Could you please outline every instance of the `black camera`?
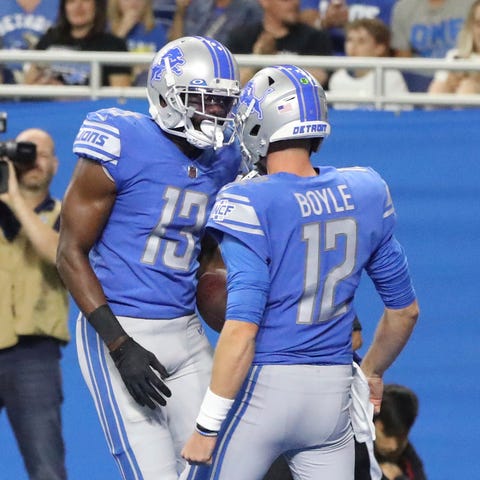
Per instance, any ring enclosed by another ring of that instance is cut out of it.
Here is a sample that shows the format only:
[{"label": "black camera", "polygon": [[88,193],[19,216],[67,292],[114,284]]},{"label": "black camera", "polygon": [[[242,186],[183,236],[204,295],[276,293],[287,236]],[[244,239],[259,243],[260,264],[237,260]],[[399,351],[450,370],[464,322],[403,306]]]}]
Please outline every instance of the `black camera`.
[{"label": "black camera", "polygon": [[[18,171],[27,170],[35,165],[36,157],[36,145],[31,142],[18,142],[12,140],[4,142],[0,142],[0,194],[8,190],[8,167],[7,163],[1,160],[2,157],[6,157],[11,160]],[[0,133],[4,133],[6,131],[7,119],[7,114],[4,112],[0,112]]]}]

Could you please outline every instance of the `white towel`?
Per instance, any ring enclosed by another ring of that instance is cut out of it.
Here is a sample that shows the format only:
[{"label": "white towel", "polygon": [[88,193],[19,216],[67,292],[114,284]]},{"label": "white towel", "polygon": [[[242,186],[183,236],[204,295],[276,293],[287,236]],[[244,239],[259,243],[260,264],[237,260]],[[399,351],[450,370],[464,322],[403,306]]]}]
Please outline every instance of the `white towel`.
[{"label": "white towel", "polygon": [[375,457],[374,452],[375,428],[373,420],[374,411],[374,407],[370,400],[370,391],[367,378],[361,369],[359,365],[353,362],[353,380],[351,390],[351,398],[350,413],[352,425],[357,442],[366,444],[370,462],[370,476],[371,480],[380,480],[383,478],[381,469]]},{"label": "white towel", "polygon": [[367,379],[365,375],[358,364],[353,361],[353,380],[351,388],[351,395],[352,399],[350,407],[350,415],[355,436],[357,441],[361,443],[375,440],[375,427],[373,421],[374,407],[370,400],[370,391]]}]

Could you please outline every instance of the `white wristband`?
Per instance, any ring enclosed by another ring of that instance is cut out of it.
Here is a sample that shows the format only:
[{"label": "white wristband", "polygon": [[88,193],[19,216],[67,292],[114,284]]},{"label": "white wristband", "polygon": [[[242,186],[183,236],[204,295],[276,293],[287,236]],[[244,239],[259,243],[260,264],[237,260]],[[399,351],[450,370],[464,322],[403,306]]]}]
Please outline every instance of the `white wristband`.
[{"label": "white wristband", "polygon": [[233,399],[228,399],[217,395],[208,388],[202,403],[199,414],[196,420],[196,423],[208,430],[214,432],[218,432],[224,419],[225,419],[234,401]]}]

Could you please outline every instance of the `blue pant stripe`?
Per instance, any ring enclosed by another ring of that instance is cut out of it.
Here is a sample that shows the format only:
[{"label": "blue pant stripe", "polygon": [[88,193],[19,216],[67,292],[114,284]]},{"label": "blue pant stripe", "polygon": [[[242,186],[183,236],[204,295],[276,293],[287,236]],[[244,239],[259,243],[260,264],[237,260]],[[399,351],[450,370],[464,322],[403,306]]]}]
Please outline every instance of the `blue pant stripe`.
[{"label": "blue pant stripe", "polygon": [[[105,358],[103,343],[96,332],[88,323],[84,317],[82,317],[82,334],[89,372],[90,377],[94,390],[94,400],[100,415],[100,420],[106,436],[109,447],[114,456],[116,462],[125,480],[142,480],[143,476],[129,444],[124,425],[117,403],[116,403]],[[119,454],[120,451],[124,453]]]},{"label": "blue pant stripe", "polygon": [[246,380],[247,384],[243,395],[241,401],[236,402],[236,407],[232,408],[226,420],[226,425],[220,433],[221,440],[214,455],[214,463],[212,466],[211,480],[217,480],[219,477],[222,463],[230,441],[235,430],[248,408],[256,383],[258,377],[261,371],[262,366],[253,366],[247,379]]}]

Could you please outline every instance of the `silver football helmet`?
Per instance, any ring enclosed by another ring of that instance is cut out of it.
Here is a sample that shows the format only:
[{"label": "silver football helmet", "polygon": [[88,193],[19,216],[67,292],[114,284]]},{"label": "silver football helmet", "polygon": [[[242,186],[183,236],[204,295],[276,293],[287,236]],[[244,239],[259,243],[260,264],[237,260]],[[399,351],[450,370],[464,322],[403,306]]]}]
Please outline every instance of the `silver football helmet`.
[{"label": "silver football helmet", "polygon": [[[230,143],[234,140],[233,116],[230,111],[238,99],[240,91],[238,66],[231,52],[219,42],[210,38],[198,37],[183,37],[167,44],[157,53],[150,66],[147,88],[150,114],[164,131],[185,138],[192,144],[201,149],[212,147],[217,148]],[[219,115],[208,114],[208,103],[219,105]]]},{"label": "silver football helmet", "polygon": [[307,138],[323,138],[328,136],[330,132],[330,125],[327,118],[327,104],[324,90],[313,76],[306,71],[293,65],[281,65],[263,68],[246,84],[241,93],[236,114],[236,124],[239,137],[244,153],[254,165],[262,158],[266,156],[270,143],[281,140]]}]

